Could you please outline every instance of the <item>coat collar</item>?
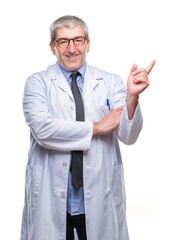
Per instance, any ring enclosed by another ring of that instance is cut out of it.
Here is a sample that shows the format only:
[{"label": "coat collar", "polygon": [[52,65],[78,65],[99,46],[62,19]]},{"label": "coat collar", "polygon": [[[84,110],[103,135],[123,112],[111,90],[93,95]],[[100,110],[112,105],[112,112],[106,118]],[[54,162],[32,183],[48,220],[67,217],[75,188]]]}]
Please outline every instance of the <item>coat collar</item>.
[{"label": "coat collar", "polygon": [[[99,83],[99,81],[103,79],[103,78],[99,71],[95,68],[87,64],[86,72],[84,81],[83,92],[83,98],[84,100],[89,97],[91,93],[94,89]],[[48,67],[48,71],[50,78],[56,82],[57,86],[61,88],[63,90],[69,95],[72,100],[74,99],[70,87],[67,82],[67,81],[64,76],[59,67],[57,61],[55,64]]]},{"label": "coat collar", "polygon": [[48,67],[48,71],[49,75],[50,78],[55,81],[56,85],[68,94],[73,101],[73,95],[69,85],[68,85],[67,81],[64,76],[58,65],[57,61],[55,64]]}]

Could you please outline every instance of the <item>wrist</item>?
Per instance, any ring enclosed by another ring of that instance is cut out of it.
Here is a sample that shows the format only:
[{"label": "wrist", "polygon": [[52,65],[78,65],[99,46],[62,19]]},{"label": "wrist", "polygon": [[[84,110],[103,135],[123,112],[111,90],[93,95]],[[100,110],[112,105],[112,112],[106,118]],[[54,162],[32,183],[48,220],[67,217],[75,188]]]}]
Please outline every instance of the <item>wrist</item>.
[{"label": "wrist", "polygon": [[129,120],[130,120],[132,119],[136,108],[138,104],[139,99],[139,95],[130,95],[127,91],[127,96],[126,100],[128,113]]},{"label": "wrist", "polygon": [[98,121],[97,123],[93,123],[93,136],[98,135],[99,131],[98,130]]},{"label": "wrist", "polygon": [[126,99],[127,103],[129,103],[131,105],[137,105],[137,104],[139,100],[139,95],[131,95],[127,90],[127,98]]}]

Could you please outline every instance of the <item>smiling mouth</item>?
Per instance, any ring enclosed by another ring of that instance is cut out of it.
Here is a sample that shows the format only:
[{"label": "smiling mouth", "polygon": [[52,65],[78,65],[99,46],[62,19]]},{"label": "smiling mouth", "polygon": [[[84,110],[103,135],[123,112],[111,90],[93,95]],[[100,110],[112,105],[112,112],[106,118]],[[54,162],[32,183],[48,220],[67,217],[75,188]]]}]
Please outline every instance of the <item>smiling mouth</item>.
[{"label": "smiling mouth", "polygon": [[72,59],[76,58],[78,55],[78,54],[74,55],[66,55],[67,58]]}]

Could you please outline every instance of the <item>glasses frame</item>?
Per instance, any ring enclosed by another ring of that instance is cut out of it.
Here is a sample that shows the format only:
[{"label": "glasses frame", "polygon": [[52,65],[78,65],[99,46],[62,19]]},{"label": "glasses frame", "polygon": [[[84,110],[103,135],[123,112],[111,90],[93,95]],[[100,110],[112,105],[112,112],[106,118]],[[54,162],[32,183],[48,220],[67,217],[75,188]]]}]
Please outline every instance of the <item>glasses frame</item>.
[{"label": "glasses frame", "polygon": [[[85,42],[85,40],[86,40],[88,39],[84,36],[77,36],[73,38],[68,39],[70,38],[60,38],[56,40],[53,41],[54,44],[56,42],[58,46],[62,48],[67,48],[70,44],[71,39],[76,47],[79,47],[83,46]],[[83,38],[84,39],[83,43],[79,46],[78,46],[75,44],[75,40],[79,38]],[[59,40],[67,40],[68,41],[68,45],[64,47],[59,44]]]}]

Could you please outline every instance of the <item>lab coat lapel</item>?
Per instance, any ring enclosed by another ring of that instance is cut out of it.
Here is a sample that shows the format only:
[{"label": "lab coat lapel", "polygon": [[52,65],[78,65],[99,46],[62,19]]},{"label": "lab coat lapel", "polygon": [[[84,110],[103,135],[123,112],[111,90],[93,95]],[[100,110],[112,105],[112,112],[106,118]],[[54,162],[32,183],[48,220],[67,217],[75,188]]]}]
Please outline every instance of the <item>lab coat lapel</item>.
[{"label": "lab coat lapel", "polygon": [[103,79],[102,75],[96,70],[94,69],[92,69],[92,67],[88,65],[86,71],[84,82],[83,93],[83,98],[85,102],[86,100],[89,96],[90,96],[92,92],[99,83],[99,81]]},{"label": "lab coat lapel", "polygon": [[68,83],[67,82],[67,81],[61,71],[58,65],[58,63],[55,63],[57,64],[51,66],[50,70],[51,78],[56,81],[56,85],[68,94],[71,99],[74,100],[72,92]]},{"label": "lab coat lapel", "polygon": [[[83,91],[83,97],[84,101],[89,97],[94,89],[99,83],[99,81],[103,79],[102,75],[94,68],[88,65],[87,66],[84,82]],[[51,73],[48,74],[50,75],[52,79],[56,81],[57,86],[67,93],[74,102],[74,100],[73,95],[69,85],[68,84],[66,80],[59,67],[58,68],[58,63],[57,63],[53,65],[47,70]]]}]

